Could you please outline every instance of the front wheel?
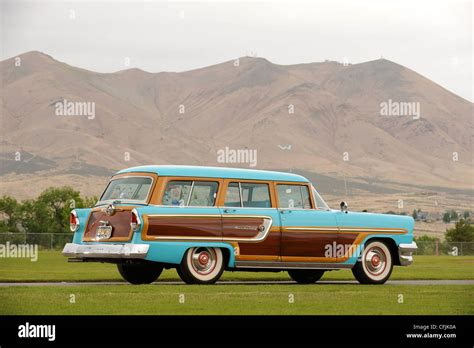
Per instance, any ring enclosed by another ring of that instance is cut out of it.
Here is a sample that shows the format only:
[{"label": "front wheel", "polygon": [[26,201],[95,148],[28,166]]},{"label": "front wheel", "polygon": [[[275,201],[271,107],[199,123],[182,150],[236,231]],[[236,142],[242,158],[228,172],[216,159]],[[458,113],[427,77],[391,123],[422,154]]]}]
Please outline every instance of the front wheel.
[{"label": "front wheel", "polygon": [[291,278],[298,283],[303,284],[312,284],[319,280],[323,275],[325,271],[326,270],[321,270],[315,269],[317,270],[294,269],[296,270],[289,270],[288,272]]},{"label": "front wheel", "polygon": [[393,268],[393,262],[391,253],[387,245],[381,241],[375,241],[367,243],[362,253],[361,260],[356,263],[352,270],[355,277],[361,284],[382,284],[386,282],[390,276]]},{"label": "front wheel", "polygon": [[197,247],[188,249],[183,258],[181,264],[177,266],[177,271],[182,280],[188,284],[214,284],[220,277],[224,270],[224,260],[222,251],[218,248]]},{"label": "front wheel", "polygon": [[159,277],[163,270],[162,266],[158,264],[117,264],[117,267],[122,277],[127,281],[132,284],[138,285],[141,284],[149,284],[154,282]]}]

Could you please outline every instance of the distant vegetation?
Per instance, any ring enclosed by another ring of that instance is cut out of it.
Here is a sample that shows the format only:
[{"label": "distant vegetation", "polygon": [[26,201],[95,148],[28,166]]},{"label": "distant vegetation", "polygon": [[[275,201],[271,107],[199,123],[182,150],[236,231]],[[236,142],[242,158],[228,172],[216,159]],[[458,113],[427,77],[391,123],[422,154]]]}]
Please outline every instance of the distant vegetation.
[{"label": "distant vegetation", "polygon": [[[417,254],[436,254],[436,244],[438,249],[438,254],[452,254],[453,250],[455,246],[462,255],[474,255],[474,226],[471,220],[467,219],[460,219],[453,228],[447,229],[445,235],[445,241],[441,241],[437,238],[425,235],[414,238],[418,246]],[[464,249],[462,246],[464,243]]]},{"label": "distant vegetation", "polygon": [[464,211],[462,214],[457,212],[454,210],[448,210],[450,211],[446,211],[443,215],[443,222],[447,223],[452,222],[458,221],[460,219],[469,220],[470,218],[470,212],[468,211]]},{"label": "distant vegetation", "polygon": [[403,211],[404,212],[397,212],[390,210],[391,211],[384,212],[384,214],[397,215],[401,215],[406,216],[407,214],[407,213]]},{"label": "distant vegetation", "polygon": [[474,242],[474,226],[469,219],[460,219],[453,228],[447,230],[445,237],[448,242]]},{"label": "distant vegetation", "polygon": [[71,210],[75,208],[93,207],[97,201],[97,197],[81,197],[79,192],[70,187],[62,187],[60,188],[49,188],[44,191],[35,199],[26,200],[19,202],[15,198],[8,196],[4,196],[0,198],[0,232],[16,232],[39,233],[62,233],[69,232],[69,215]]}]

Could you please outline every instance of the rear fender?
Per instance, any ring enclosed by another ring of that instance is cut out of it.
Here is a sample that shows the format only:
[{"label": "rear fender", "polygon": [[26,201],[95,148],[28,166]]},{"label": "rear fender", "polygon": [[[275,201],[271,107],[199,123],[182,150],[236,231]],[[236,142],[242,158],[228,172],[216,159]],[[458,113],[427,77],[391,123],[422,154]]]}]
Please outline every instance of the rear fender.
[{"label": "rear fender", "polygon": [[219,248],[227,250],[228,260],[227,266],[232,268],[235,264],[234,248],[231,244],[223,242],[212,242],[178,241],[162,241],[158,242],[147,242],[150,246],[147,256],[145,259],[150,261],[174,264],[180,264],[187,250],[191,248],[198,247]]}]

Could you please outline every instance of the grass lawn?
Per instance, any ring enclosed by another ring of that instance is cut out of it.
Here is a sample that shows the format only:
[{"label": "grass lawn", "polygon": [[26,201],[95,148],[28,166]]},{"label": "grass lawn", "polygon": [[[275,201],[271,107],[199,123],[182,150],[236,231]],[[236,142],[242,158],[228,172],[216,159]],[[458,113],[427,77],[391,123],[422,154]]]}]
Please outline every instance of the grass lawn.
[{"label": "grass lawn", "polygon": [[[266,285],[215,285],[209,286],[161,285],[157,284],[137,286],[125,284],[119,285],[47,286],[23,287],[0,287],[0,314],[50,315],[55,314],[75,315],[80,314],[152,314],[171,315],[220,314],[353,314],[357,315],[380,314],[474,314],[474,285],[464,285],[408,286],[402,285],[366,286],[356,285],[298,285],[288,284]],[[75,303],[70,303],[71,295],[75,296]],[[399,303],[400,295],[403,295],[403,303]],[[184,297],[184,303],[179,302]]]},{"label": "grass lawn", "polygon": [[[291,284],[245,285],[225,284],[201,286],[161,284],[157,283],[150,285],[135,286],[124,283],[120,285],[76,285],[0,287],[0,314],[187,314],[417,314],[474,314],[474,285],[397,285],[369,286],[350,284],[325,284],[303,285]],[[37,263],[26,259],[0,258],[0,282],[61,281],[122,281],[114,265],[93,263],[70,263],[57,251],[41,251]],[[418,256],[412,266],[395,268],[391,279],[474,279],[474,257]],[[287,273],[225,272],[222,279],[233,280],[289,280]],[[350,271],[326,272],[324,279],[354,279]],[[175,270],[166,270],[159,280],[179,280]],[[75,303],[70,303],[71,295],[75,297]],[[178,301],[183,294],[185,303]],[[404,302],[399,303],[401,294]],[[294,303],[290,303],[290,298],[294,298]]]},{"label": "grass lawn", "polygon": [[[122,281],[115,265],[96,263],[68,263],[66,258],[61,255],[60,251],[40,251],[37,262],[32,262],[28,259],[14,258],[0,258],[0,282],[61,281]],[[415,256],[415,263],[407,267],[395,267],[390,279],[474,279],[474,256],[455,257],[449,256]],[[227,280],[286,280],[290,279],[286,272],[275,273],[233,272],[224,272],[222,279]],[[352,273],[348,270],[327,272],[324,276],[323,280],[354,280]],[[163,280],[179,280],[175,270],[167,270],[159,277]]]}]

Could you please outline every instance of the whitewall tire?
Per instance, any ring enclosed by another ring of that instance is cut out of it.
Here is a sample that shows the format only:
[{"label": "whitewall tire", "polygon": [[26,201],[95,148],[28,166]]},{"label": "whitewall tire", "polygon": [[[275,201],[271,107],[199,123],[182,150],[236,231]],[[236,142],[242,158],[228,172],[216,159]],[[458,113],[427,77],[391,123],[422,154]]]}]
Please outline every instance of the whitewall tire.
[{"label": "whitewall tire", "polygon": [[223,272],[225,267],[224,262],[224,256],[222,251],[220,248],[200,247],[195,247],[187,250],[180,265],[177,267],[178,273],[183,281],[189,284],[213,284],[219,279]]},{"label": "whitewall tire", "polygon": [[382,241],[377,240],[367,243],[365,246],[360,259],[353,268],[352,271],[356,279],[362,284],[382,284],[386,282],[390,276],[393,269],[393,259],[389,247]]}]

